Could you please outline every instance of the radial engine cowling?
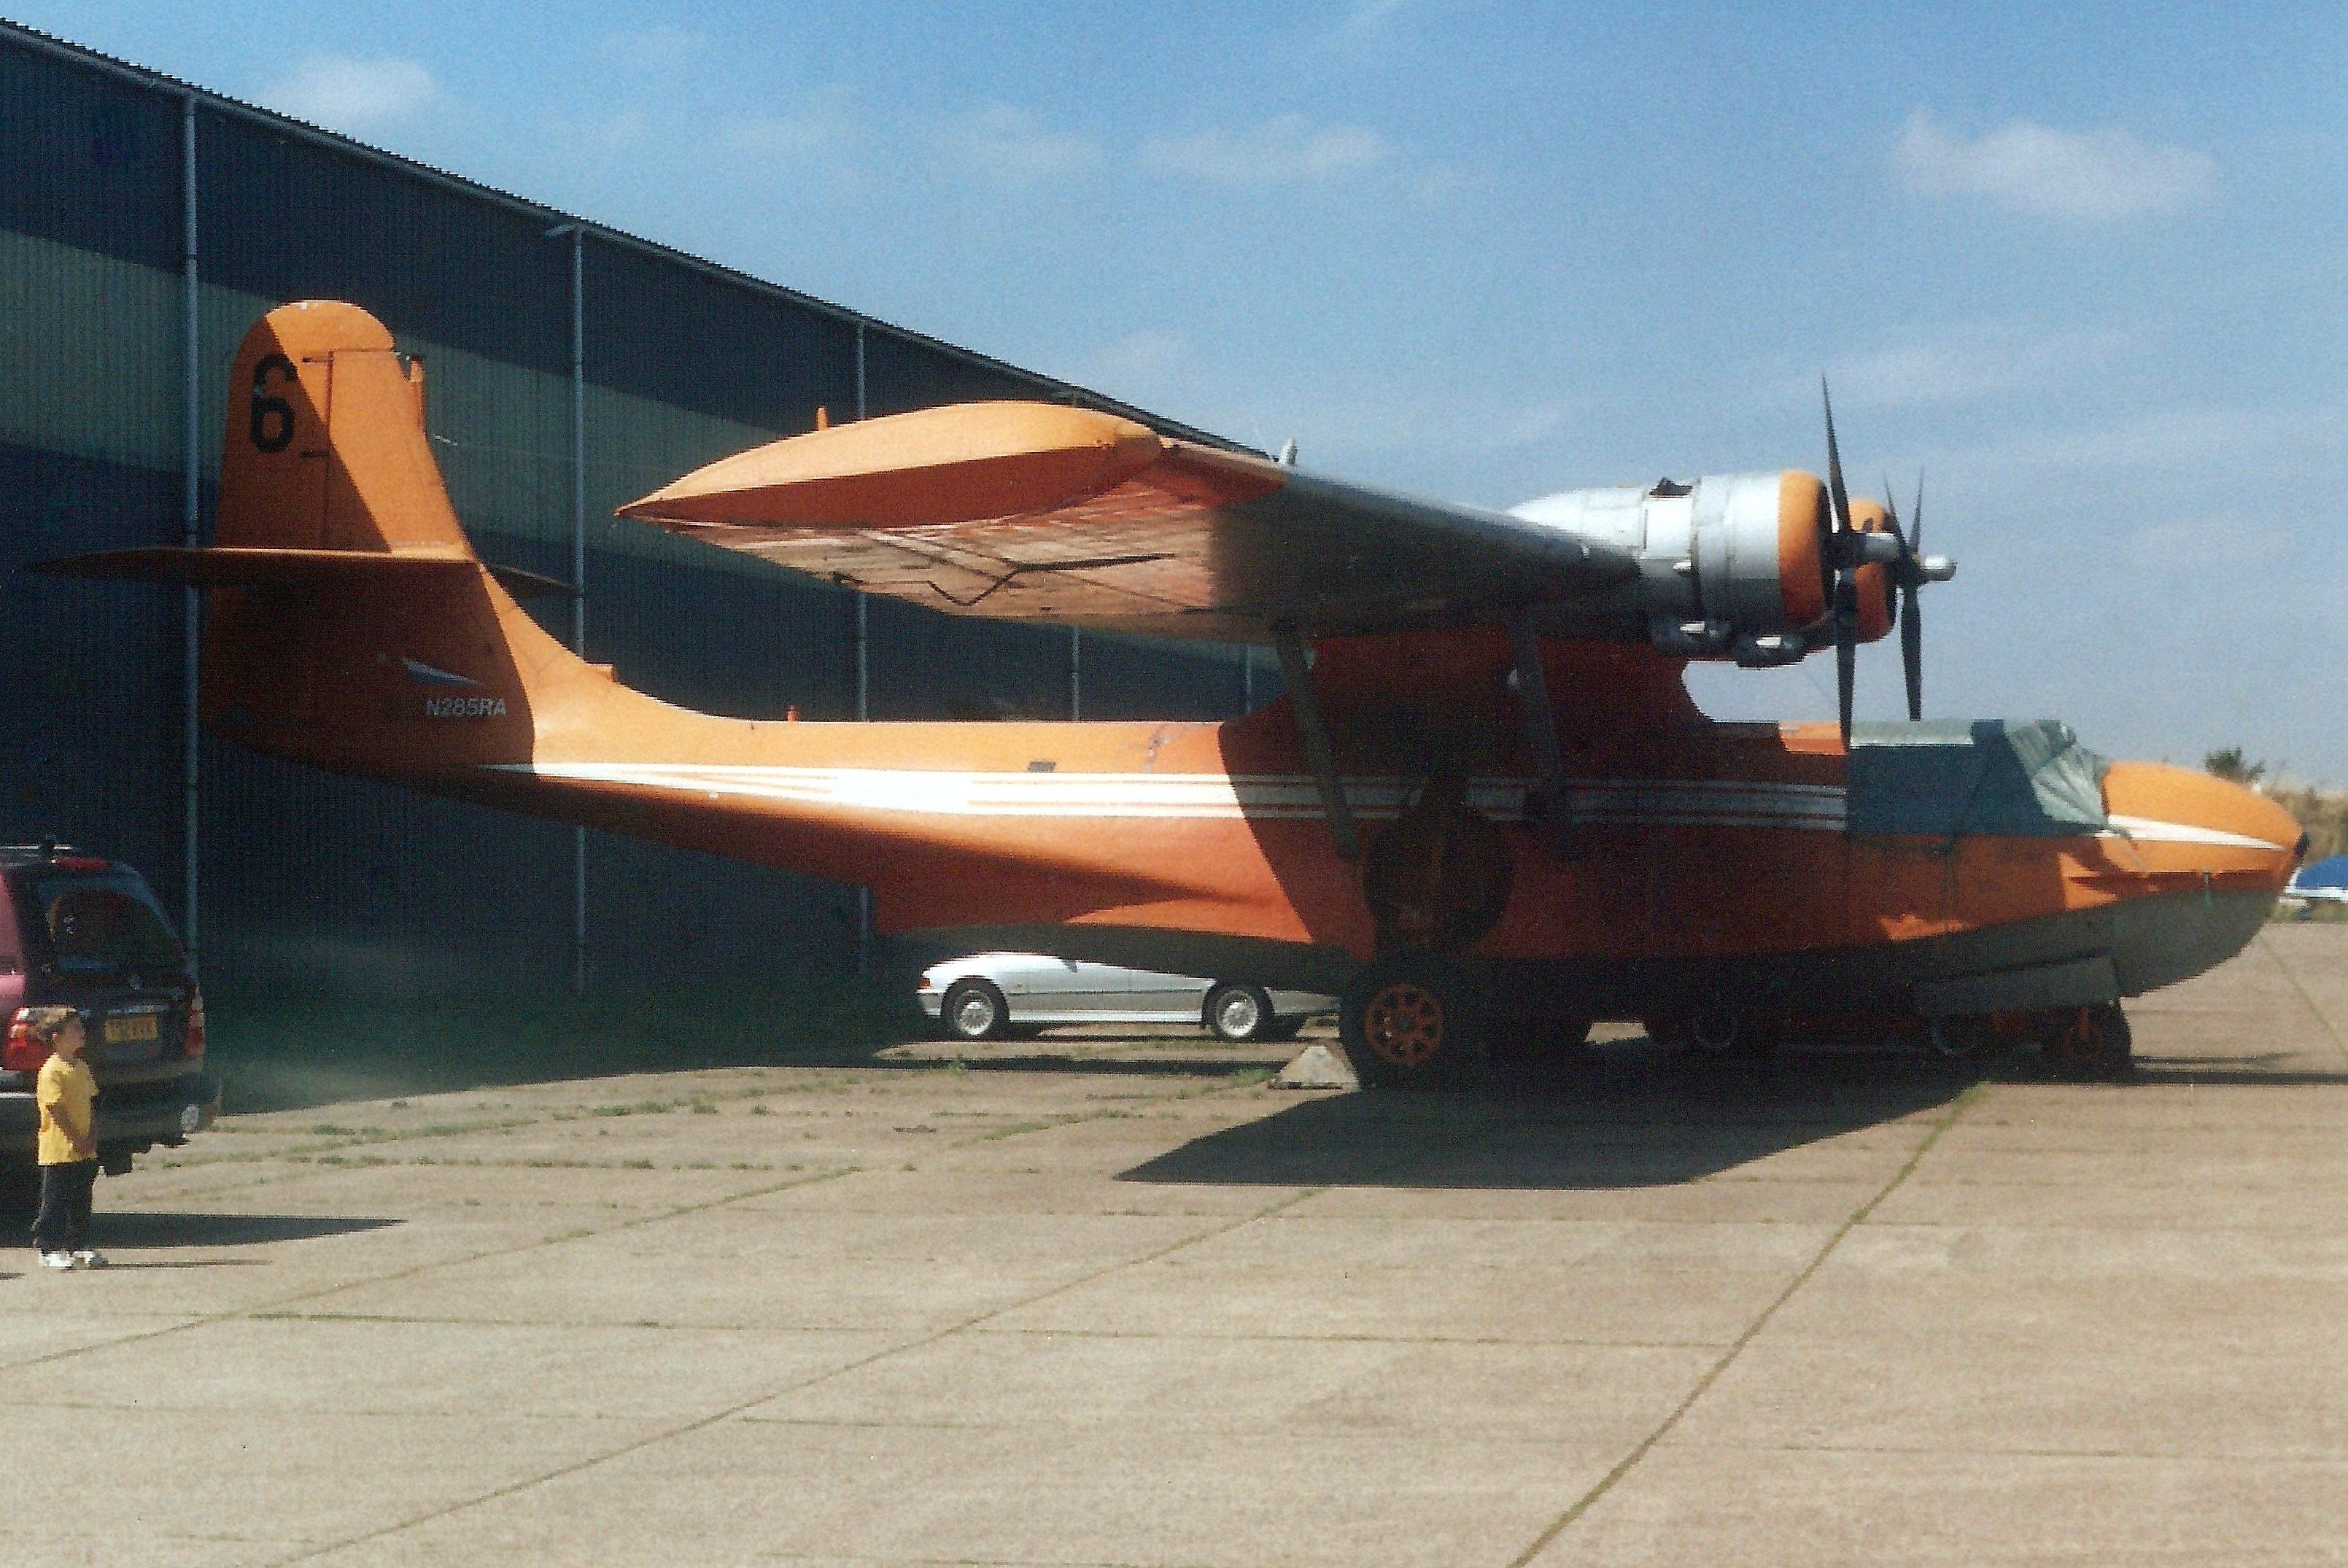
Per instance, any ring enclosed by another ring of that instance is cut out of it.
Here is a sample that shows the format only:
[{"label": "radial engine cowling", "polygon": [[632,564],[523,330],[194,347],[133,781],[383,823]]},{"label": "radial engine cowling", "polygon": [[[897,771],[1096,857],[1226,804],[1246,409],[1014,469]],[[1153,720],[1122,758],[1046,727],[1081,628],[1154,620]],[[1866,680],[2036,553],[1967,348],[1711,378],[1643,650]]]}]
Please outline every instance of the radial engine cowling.
[{"label": "radial engine cowling", "polygon": [[1727,658],[1755,667],[1788,663],[1833,641],[1828,622],[1831,574],[1824,563],[1828,509],[1825,486],[1815,475],[1789,472],[1706,477],[1690,484],[1575,491],[1550,496],[1515,508],[1515,514],[1628,549],[1640,560],[1638,622],[1656,648],[1683,657]]}]

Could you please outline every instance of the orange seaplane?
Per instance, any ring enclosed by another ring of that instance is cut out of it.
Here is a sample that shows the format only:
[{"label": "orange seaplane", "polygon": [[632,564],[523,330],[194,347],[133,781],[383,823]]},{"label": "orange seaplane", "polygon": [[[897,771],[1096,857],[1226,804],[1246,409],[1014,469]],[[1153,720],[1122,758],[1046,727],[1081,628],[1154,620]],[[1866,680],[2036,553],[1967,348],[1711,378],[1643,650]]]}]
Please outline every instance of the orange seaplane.
[{"label": "orange seaplane", "polygon": [[[1341,993],[1343,1043],[1365,1083],[1434,1084],[1578,1044],[1595,1019],[1639,1019],[1656,1039],[1723,1053],[1801,1035],[1902,1037],[1959,1053],[2028,1038],[2063,1071],[2108,1075],[2130,1060],[2122,999],[2195,975],[2248,943],[2305,849],[2299,825],[2267,798],[2195,772],[2100,758],[2056,723],[1850,723],[1854,647],[1900,628],[1910,721],[1921,715],[1919,589],[1953,571],[1885,506],[1847,497],[1828,410],[1827,479],[1790,471],[1560,494],[1504,512],[1408,498],[1159,434],[1107,413],[1021,402],[954,405],[820,429],[723,459],[621,509],[624,515],[830,582],[963,614],[1276,648],[1287,695],[1227,723],[808,723],[735,721],[666,705],[574,656],[518,606],[519,578],[478,559],[451,508],[425,435],[420,366],[362,309],[314,302],[275,309],[251,330],[235,362],[213,546],[121,551],[47,563],[57,572],[193,583],[208,589],[201,712],[215,734],[276,757],[871,887],[877,929]],[[1842,723],[1713,723],[1683,689],[1689,659],[1776,665],[1835,651]]]}]

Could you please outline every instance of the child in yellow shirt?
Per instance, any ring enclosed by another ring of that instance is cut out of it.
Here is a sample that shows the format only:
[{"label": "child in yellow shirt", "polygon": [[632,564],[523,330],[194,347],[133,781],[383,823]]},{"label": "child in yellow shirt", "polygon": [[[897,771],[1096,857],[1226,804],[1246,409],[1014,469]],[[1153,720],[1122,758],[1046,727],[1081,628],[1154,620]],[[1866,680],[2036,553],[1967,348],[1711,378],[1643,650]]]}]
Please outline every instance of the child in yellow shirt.
[{"label": "child in yellow shirt", "polygon": [[43,1266],[53,1269],[104,1266],[104,1258],[86,1246],[98,1163],[94,1134],[93,1103],[97,1091],[95,1080],[81,1057],[87,1040],[82,1021],[76,1009],[62,1007],[32,1009],[25,1020],[29,1033],[52,1052],[38,1072],[36,1095],[39,1118],[37,1157],[42,1177],[40,1204],[32,1231]]}]

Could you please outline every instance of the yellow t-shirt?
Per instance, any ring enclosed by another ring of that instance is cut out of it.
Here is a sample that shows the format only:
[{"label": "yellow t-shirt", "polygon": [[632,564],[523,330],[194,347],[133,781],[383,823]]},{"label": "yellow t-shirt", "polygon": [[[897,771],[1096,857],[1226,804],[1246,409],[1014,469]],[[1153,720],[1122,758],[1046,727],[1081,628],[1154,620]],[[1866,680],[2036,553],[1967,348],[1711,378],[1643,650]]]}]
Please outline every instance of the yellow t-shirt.
[{"label": "yellow t-shirt", "polygon": [[51,1056],[43,1065],[37,1077],[36,1098],[39,1113],[37,1160],[41,1165],[73,1163],[93,1156],[75,1148],[74,1138],[87,1143],[92,1135],[92,1103],[98,1088],[85,1062]]}]

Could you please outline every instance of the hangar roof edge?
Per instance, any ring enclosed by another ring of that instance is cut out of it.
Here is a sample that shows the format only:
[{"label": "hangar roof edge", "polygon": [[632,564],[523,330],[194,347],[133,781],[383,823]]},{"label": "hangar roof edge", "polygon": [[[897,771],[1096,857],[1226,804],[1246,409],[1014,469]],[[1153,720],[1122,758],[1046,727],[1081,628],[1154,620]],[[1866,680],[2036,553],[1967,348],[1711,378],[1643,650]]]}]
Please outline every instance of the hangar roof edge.
[{"label": "hangar roof edge", "polygon": [[140,87],[266,126],[341,154],[385,165],[411,177],[547,221],[551,226],[576,225],[592,238],[680,265],[715,279],[899,339],[979,367],[1020,378],[1082,406],[1128,415],[1167,434],[1226,449],[1264,455],[1232,440],[1165,417],[1084,386],[1052,377],[685,251],[371,145],[274,110],[253,105],[46,33],[8,18],[0,17],[0,44],[14,44],[131,82]]}]

